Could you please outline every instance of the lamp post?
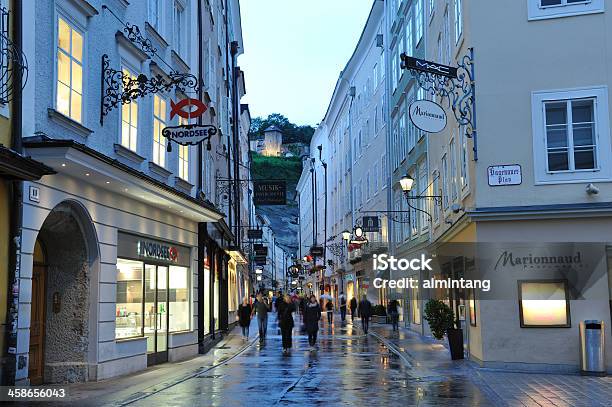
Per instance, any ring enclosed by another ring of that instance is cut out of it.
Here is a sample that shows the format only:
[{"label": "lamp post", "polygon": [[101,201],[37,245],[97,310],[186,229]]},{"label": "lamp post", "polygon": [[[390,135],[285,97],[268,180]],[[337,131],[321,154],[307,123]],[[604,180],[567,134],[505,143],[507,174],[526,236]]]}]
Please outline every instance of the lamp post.
[{"label": "lamp post", "polygon": [[[427,215],[431,223],[432,217],[430,213],[425,210],[419,208],[412,205],[410,200],[433,199],[435,204],[441,206],[442,200],[442,195],[426,195],[412,196],[411,194],[415,181],[410,175],[406,174],[399,181],[400,186],[403,192],[407,202],[409,208],[413,210],[421,212]],[[410,218],[410,211],[408,211],[409,218],[409,222],[413,222]]]}]

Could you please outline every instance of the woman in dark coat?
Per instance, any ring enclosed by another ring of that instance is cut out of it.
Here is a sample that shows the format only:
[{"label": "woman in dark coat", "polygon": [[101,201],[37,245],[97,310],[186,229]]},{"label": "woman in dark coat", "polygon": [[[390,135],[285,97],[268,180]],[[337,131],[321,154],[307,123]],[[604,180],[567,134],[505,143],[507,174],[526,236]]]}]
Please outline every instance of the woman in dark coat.
[{"label": "woman in dark coat", "polygon": [[280,307],[279,322],[282,338],[283,353],[288,353],[290,348],[292,347],[292,331],[294,326],[293,313],[295,310],[294,304],[293,304],[289,295],[285,295],[283,305]]},{"label": "woman in dark coat", "polygon": [[242,334],[244,339],[248,341],[249,331],[249,327],[251,322],[252,308],[249,302],[247,297],[245,297],[242,304],[239,305],[238,310],[238,314],[239,324],[242,329]]},{"label": "woman in dark coat", "polygon": [[306,331],[308,335],[309,344],[311,350],[315,350],[316,343],[317,337],[317,333],[319,329],[319,321],[321,317],[321,309],[314,295],[310,295],[310,301],[304,306],[304,323]]}]

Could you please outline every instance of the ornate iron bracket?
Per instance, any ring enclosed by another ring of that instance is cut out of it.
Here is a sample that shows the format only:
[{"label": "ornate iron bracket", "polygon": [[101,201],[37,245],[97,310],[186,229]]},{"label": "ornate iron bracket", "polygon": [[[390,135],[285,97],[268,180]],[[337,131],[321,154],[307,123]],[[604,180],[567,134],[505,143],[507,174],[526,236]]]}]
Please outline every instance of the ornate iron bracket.
[{"label": "ornate iron bracket", "polygon": [[[218,204],[224,206],[229,203],[229,199],[233,191],[236,180],[228,178],[217,177],[215,181],[216,183],[216,196]],[[242,180],[242,178],[239,182],[241,187],[248,187],[249,183],[249,180]]]},{"label": "ornate iron bracket", "polygon": [[193,74],[183,74],[174,72],[167,75],[167,79],[159,74],[155,75],[150,78],[143,74],[138,75],[138,77],[134,78],[114,69],[110,65],[109,55],[105,54],[102,57],[101,88],[101,105],[100,122],[102,126],[104,118],[108,113],[119,105],[128,104],[137,99],[147,95],[159,92],[167,92],[174,88],[176,90],[184,93],[186,88],[198,90],[198,80]]},{"label": "ornate iron bracket", "polygon": [[[402,62],[402,67],[409,70],[415,79],[420,88],[432,96],[437,96],[446,101],[447,105],[453,112],[457,122],[461,126],[465,126],[466,136],[473,139],[474,162],[478,160],[477,141],[477,132],[476,109],[474,53],[474,48],[469,48],[468,54],[463,56],[457,63],[457,74],[456,78],[430,72],[407,68]],[[404,60],[405,54],[400,57]]]},{"label": "ornate iron bracket", "polygon": [[151,57],[157,56],[157,48],[154,47],[150,39],[146,38],[142,35],[138,26],[130,23],[125,23],[123,30],[127,37],[131,42],[139,47],[144,52]]},{"label": "ornate iron bracket", "polygon": [[345,243],[334,243],[330,244],[326,244],[327,249],[334,255],[337,256],[342,257],[344,256],[344,252],[346,245]]},{"label": "ornate iron bracket", "polygon": [[[12,100],[12,95],[17,87],[24,88],[27,82],[28,76],[28,66],[26,56],[9,38],[9,13],[3,6],[0,10],[0,103],[6,104]],[[19,78],[21,83],[15,83]]]}]

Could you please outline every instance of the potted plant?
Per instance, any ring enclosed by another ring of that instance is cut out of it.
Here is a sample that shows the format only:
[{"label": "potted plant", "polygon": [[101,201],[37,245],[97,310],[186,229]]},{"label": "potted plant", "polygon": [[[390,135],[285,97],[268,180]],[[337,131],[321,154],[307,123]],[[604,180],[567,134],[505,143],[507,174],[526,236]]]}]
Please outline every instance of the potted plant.
[{"label": "potted plant", "polygon": [[463,359],[463,338],[462,329],[455,328],[454,323],[454,315],[450,307],[440,300],[431,299],[426,303],[424,311],[424,318],[428,323],[433,336],[440,341],[446,333],[448,339],[452,360]]},{"label": "potted plant", "polygon": [[382,323],[386,323],[386,310],[384,306],[379,304],[373,307],[372,317],[373,321],[373,322]]}]

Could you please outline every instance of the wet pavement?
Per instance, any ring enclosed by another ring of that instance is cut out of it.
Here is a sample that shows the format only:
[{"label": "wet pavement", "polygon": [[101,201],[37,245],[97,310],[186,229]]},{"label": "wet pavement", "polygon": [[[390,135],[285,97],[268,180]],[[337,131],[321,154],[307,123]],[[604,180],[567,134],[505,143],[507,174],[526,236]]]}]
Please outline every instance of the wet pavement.
[{"label": "wet pavement", "polygon": [[[433,375],[423,376],[373,336],[366,336],[349,324],[342,327],[338,317],[332,327],[325,322],[319,332],[318,351],[310,352],[308,348],[307,336],[299,332],[299,317],[296,315],[293,348],[289,355],[283,355],[281,348],[281,338],[274,315],[270,315],[267,341],[263,344],[255,343],[239,355],[220,366],[179,382],[172,386],[130,403],[131,406],[241,406],[258,405],[265,406],[282,405],[411,406],[481,406],[492,405],[472,382],[464,377]],[[250,332],[257,331],[253,325]]]}]

